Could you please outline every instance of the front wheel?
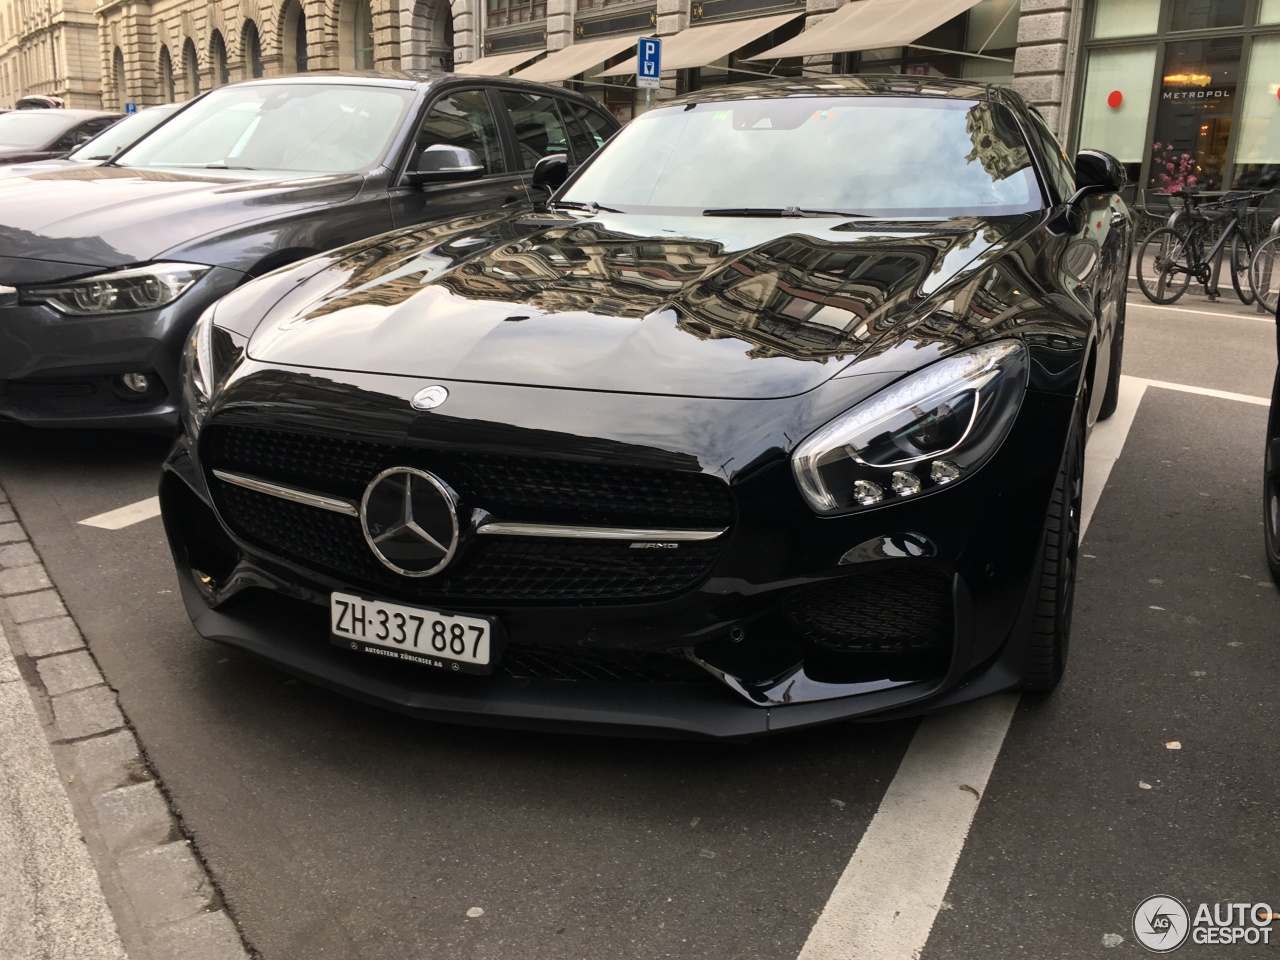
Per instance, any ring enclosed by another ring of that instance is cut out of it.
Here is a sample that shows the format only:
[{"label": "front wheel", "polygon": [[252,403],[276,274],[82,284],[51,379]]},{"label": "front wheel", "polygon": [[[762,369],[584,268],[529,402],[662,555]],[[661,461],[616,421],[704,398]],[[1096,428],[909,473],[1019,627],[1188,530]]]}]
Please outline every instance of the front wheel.
[{"label": "front wheel", "polygon": [[1084,451],[1084,403],[1082,399],[1077,408],[1045,522],[1039,592],[1028,665],[1023,678],[1022,689],[1031,692],[1048,693],[1057,686],[1065,670],[1068,652],[1074,600],[1082,499]]},{"label": "front wheel", "polygon": [[1172,304],[1183,295],[1190,283],[1187,237],[1173,228],[1164,227],[1150,233],[1139,247],[1136,266],[1139,285],[1145,296],[1154,303],[1163,305]]},{"label": "front wheel", "polygon": [[1253,293],[1269,313],[1276,313],[1280,299],[1280,235],[1269,239],[1260,245],[1253,257],[1250,272],[1250,283]]},{"label": "front wheel", "polygon": [[1238,231],[1232,239],[1231,256],[1231,278],[1233,287],[1240,300],[1247,305],[1254,303],[1256,298],[1250,283],[1250,266],[1253,259],[1253,247],[1248,237]]}]

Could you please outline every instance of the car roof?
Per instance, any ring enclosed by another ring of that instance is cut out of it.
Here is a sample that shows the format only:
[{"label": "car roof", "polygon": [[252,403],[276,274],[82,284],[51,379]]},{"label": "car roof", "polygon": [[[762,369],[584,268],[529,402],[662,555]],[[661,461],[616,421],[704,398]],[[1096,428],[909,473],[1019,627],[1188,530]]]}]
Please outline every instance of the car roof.
[{"label": "car roof", "polygon": [[319,70],[301,73],[259,78],[237,82],[227,86],[271,85],[285,83],[327,84],[336,83],[388,87],[404,89],[422,89],[433,86],[465,82],[469,85],[497,85],[508,88],[526,88],[530,90],[597,104],[600,102],[576,91],[508,77],[487,77],[452,74],[430,74],[423,72],[398,70],[368,71]]},{"label": "car roof", "polygon": [[867,96],[892,96],[939,99],[983,100],[1009,102],[1010,94],[1007,89],[992,85],[957,79],[895,75],[879,75],[835,76],[816,78],[782,78],[712,87],[654,105],[669,106],[754,98],[772,99],[799,96],[848,97]]},{"label": "car roof", "polygon": [[[110,111],[79,109],[52,108],[45,111],[47,114],[66,118],[72,120],[84,120],[102,117],[122,117],[123,114]],[[24,113],[37,111],[20,111]]]}]

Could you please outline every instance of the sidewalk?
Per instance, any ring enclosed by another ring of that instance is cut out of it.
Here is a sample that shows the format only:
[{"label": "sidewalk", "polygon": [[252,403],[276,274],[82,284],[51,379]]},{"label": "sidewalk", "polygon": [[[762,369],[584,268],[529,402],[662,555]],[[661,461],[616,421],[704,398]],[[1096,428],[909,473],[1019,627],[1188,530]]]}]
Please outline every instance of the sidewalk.
[{"label": "sidewalk", "polygon": [[33,704],[6,637],[0,627],[0,940],[7,960],[122,960],[126,956]]}]

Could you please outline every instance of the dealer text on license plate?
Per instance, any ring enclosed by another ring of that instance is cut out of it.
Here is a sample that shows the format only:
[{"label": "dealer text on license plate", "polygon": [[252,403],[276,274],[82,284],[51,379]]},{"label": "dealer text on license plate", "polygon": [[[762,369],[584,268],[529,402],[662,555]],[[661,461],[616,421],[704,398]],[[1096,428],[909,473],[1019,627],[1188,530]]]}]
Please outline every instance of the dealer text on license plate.
[{"label": "dealer text on license plate", "polygon": [[366,652],[444,669],[470,669],[473,673],[477,667],[487,672],[491,662],[492,623],[488,619],[455,615],[334,592],[331,596],[331,627],[334,637]]}]

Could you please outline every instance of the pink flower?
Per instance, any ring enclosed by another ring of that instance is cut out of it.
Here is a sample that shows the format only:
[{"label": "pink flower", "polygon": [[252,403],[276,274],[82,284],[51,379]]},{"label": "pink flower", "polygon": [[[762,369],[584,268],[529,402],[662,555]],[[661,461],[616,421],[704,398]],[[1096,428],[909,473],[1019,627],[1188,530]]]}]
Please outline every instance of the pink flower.
[{"label": "pink flower", "polygon": [[1197,183],[1197,179],[1195,176],[1191,176],[1187,178],[1187,185],[1193,186]]},{"label": "pink flower", "polygon": [[1153,144],[1153,149],[1158,151],[1158,150],[1162,149],[1162,145],[1159,141]]},{"label": "pink flower", "polygon": [[1171,162],[1169,162],[1164,165],[1168,171],[1173,172],[1175,169],[1175,165]]}]

